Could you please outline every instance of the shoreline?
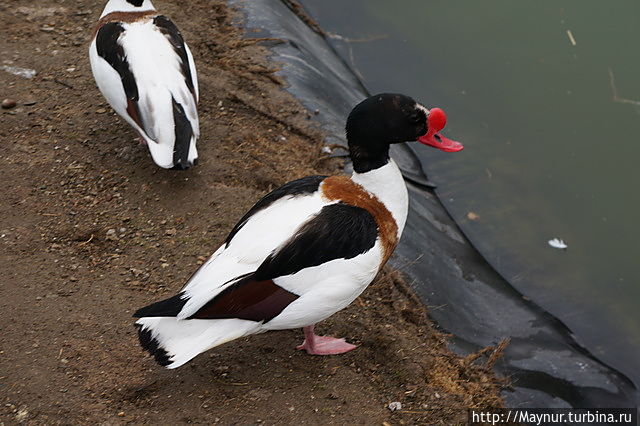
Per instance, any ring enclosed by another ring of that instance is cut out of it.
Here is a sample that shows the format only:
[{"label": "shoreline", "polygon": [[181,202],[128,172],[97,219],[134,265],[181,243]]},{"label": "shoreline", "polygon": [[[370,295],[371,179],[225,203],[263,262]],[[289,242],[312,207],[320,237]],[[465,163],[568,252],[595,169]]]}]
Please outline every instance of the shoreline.
[{"label": "shoreline", "polygon": [[[134,132],[108,108],[94,84],[87,58],[88,40],[103,1],[70,2],[25,0],[0,7],[0,52],[15,65],[38,71],[32,80],[0,71],[1,97],[17,99],[17,107],[1,111],[2,156],[6,164],[0,171],[0,177],[12,183],[2,204],[0,267],[8,273],[0,292],[1,321],[6,325],[0,351],[1,422],[42,424],[95,423],[212,423],[273,424],[309,422],[313,424],[436,422],[466,424],[467,409],[502,406],[499,389],[505,384],[490,371],[500,351],[485,350],[462,358],[447,349],[448,338],[428,319],[426,309],[396,272],[385,271],[355,303],[319,325],[321,331],[343,336],[360,347],[340,357],[312,357],[294,350],[302,336],[301,330],[273,332],[231,342],[202,355],[178,370],[163,370],[138,347],[131,315],[136,308],[175,293],[224,238],[237,219],[262,195],[289,180],[309,174],[342,172],[341,160],[321,158],[324,135],[310,119],[315,116],[285,91],[265,45],[278,40],[247,39],[235,24],[238,16],[221,0],[194,0],[187,12],[177,1],[154,1],[157,8],[177,24],[194,54],[200,82],[200,165],[186,172],[159,170],[144,149],[134,144]],[[402,410],[390,411],[391,402],[401,402]]]},{"label": "shoreline", "polygon": [[[405,273],[425,305],[439,307],[430,313],[438,325],[454,335],[450,346],[457,353],[466,355],[511,337],[511,343],[496,366],[497,373],[512,380],[512,389],[502,393],[509,407],[589,407],[636,406],[640,399],[636,386],[626,376],[595,357],[577,342],[571,332],[562,322],[522,295],[490,266],[469,241],[445,209],[423,170],[423,165],[409,143],[392,147],[392,157],[398,162],[407,181],[411,199],[409,220],[402,240],[391,263]],[[289,43],[271,47],[274,58],[285,65],[279,74],[291,84],[288,89],[309,108],[323,111],[315,118],[329,135],[327,143],[344,144],[342,124],[349,107],[368,95],[366,88],[336,49],[338,42],[332,38],[328,39],[321,28],[296,0],[284,0],[278,5],[261,0],[248,3],[241,0],[230,1],[242,8],[251,25],[262,30],[259,34],[281,38]]]}]

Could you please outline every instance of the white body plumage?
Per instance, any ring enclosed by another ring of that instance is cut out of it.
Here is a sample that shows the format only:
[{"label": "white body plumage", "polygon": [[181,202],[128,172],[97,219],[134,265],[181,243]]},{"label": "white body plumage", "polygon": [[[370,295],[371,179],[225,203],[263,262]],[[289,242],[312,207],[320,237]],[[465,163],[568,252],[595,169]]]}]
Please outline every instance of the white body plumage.
[{"label": "white body plumage", "polygon": [[[90,45],[90,62],[97,86],[113,109],[131,125],[145,141],[156,164],[164,168],[186,168],[193,165],[198,156],[196,142],[199,135],[197,104],[199,94],[195,64],[190,50],[179,34],[169,33],[174,27],[160,28],[156,23],[153,5],[147,1],[137,8],[122,0],[111,0],[101,16],[101,25]],[[181,52],[187,60],[189,72],[185,74]],[[104,27],[110,23],[116,23],[118,32],[114,34],[113,29]],[[178,132],[175,127],[190,127],[190,131]],[[99,33],[111,31],[113,35]],[[132,99],[132,86],[136,96]],[[124,89],[128,83],[129,93]],[[172,44],[172,37],[178,41]]]}]

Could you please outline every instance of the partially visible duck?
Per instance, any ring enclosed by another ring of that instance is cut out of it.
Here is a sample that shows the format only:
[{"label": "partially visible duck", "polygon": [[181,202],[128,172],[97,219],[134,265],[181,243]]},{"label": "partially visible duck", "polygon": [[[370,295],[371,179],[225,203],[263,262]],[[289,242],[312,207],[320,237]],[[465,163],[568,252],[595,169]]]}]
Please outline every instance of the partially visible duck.
[{"label": "partially visible duck", "polygon": [[90,48],[90,61],[95,80],[100,90],[114,110],[132,126],[148,146],[153,159],[158,166],[165,168],[186,169],[196,164],[197,158],[196,141],[199,135],[199,126],[197,108],[199,94],[195,64],[192,55],[179,30],[171,20],[157,12],[150,0],[109,0],[98,22]]},{"label": "partially visible duck", "polygon": [[349,305],[372,281],[392,254],[403,231],[408,211],[408,194],[401,172],[389,155],[390,144],[416,140],[448,152],[461,151],[462,145],[443,137],[439,132],[447,122],[444,112],[436,108],[429,110],[407,96],[396,94],[381,94],[366,99],[354,108],[348,117],[346,131],[354,173],[350,176],[311,176],[290,182],[268,194],[254,205],[231,231],[222,245],[192,277],[178,295],[137,310],[135,316],[141,345],[162,365],[171,368],[179,367],[203,351],[243,336],[273,330],[304,327],[305,341],[297,348],[316,355],[340,354],[356,348],[344,340],[315,334],[314,325]]}]

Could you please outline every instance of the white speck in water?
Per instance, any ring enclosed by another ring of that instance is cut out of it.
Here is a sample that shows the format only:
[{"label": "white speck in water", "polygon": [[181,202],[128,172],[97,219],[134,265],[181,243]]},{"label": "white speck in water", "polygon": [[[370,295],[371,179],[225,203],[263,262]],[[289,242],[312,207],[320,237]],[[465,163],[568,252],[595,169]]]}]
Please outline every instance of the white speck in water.
[{"label": "white speck in water", "polygon": [[565,244],[563,240],[556,238],[553,239],[548,241],[548,244],[552,247],[558,249],[567,249],[568,246]]}]

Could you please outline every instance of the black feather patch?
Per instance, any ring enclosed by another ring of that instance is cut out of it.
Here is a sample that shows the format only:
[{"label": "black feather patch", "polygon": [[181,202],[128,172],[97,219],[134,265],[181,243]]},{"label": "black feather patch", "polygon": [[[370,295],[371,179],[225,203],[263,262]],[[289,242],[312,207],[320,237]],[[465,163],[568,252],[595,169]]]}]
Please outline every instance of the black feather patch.
[{"label": "black feather patch", "polygon": [[342,203],[336,203],[325,207],[312,219],[302,226],[294,236],[279,250],[271,255],[263,262],[254,275],[254,280],[265,280],[293,274],[303,269],[320,265],[335,259],[351,259],[370,250],[375,244],[378,234],[378,226],[373,216],[365,209]]},{"label": "black feather patch", "polygon": [[191,165],[188,160],[189,149],[193,135],[193,130],[190,122],[186,115],[183,107],[172,97],[174,124],[175,137],[173,158],[174,168],[183,169],[188,169]]},{"label": "black feather patch", "polygon": [[123,26],[116,22],[110,22],[103,25],[98,31],[96,37],[96,46],[98,55],[104,59],[120,76],[128,103],[127,109],[134,120],[144,129],[140,112],[138,106],[139,94],[136,81],[127,61],[123,47],[118,41],[120,37],[125,30]]},{"label": "black feather patch", "polygon": [[246,213],[234,227],[224,242],[228,246],[233,238],[254,214],[266,208],[278,200],[285,197],[294,197],[300,195],[312,194],[317,191],[321,183],[327,176],[310,176],[289,182],[269,193],[260,200]]},{"label": "black feather patch", "polygon": [[181,58],[181,71],[185,79],[187,86],[197,102],[197,98],[195,90],[195,86],[189,64],[189,60],[184,40],[177,26],[168,18],[165,16],[161,15],[154,18],[154,24],[170,42],[175,52]]},{"label": "black feather patch", "polygon": [[172,297],[152,304],[142,308],[135,312],[133,316],[135,318],[150,317],[176,317],[183,308],[187,301],[181,297],[183,293],[180,293]]},{"label": "black feather patch", "polygon": [[171,363],[170,357],[166,350],[160,347],[159,343],[156,339],[152,337],[152,333],[149,329],[145,329],[140,325],[136,323],[140,345],[152,355],[155,359],[158,364],[165,367]]}]

